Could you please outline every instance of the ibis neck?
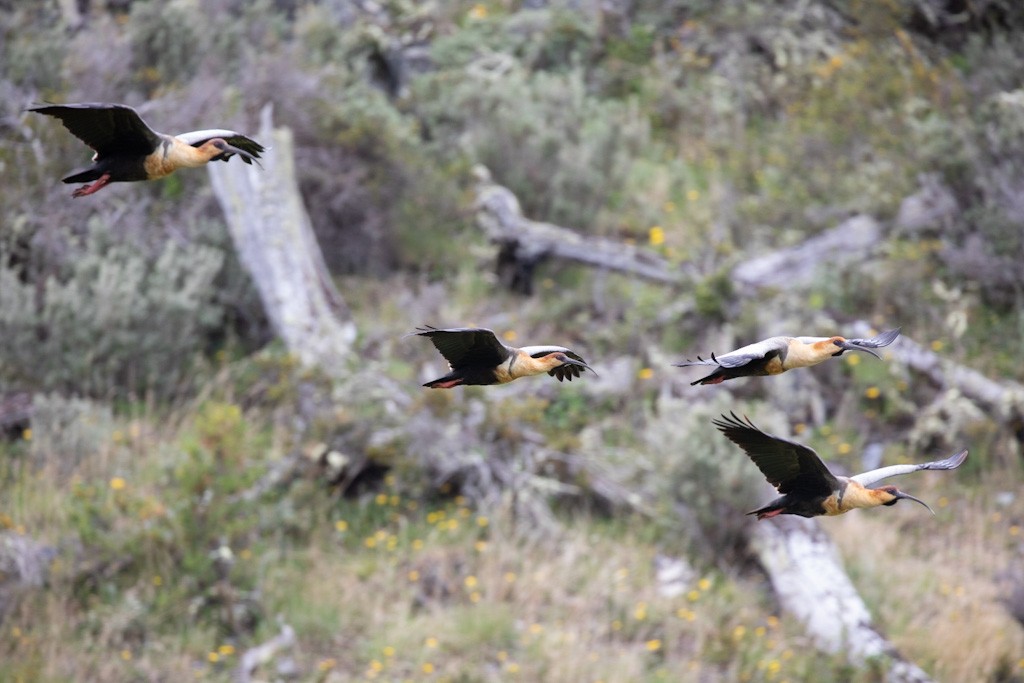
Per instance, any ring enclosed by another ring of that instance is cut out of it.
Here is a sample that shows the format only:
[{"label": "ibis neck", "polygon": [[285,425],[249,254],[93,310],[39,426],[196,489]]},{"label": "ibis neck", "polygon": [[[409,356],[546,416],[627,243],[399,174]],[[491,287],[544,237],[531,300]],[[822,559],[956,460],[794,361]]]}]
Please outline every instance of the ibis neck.
[{"label": "ibis neck", "polygon": [[826,514],[840,514],[854,509],[878,507],[892,500],[893,496],[886,491],[868,488],[853,480],[841,478],[838,496],[833,512],[826,512]]},{"label": "ibis neck", "polygon": [[145,160],[145,168],[148,178],[152,179],[164,177],[179,168],[197,168],[207,163],[211,157],[208,150],[190,145],[172,136],[163,136],[161,143]]},{"label": "ibis neck", "polygon": [[795,339],[789,340],[787,351],[783,364],[785,370],[816,365],[835,355],[840,349],[834,345],[834,338],[828,338],[808,343]]},{"label": "ibis neck", "polygon": [[534,358],[520,349],[513,353],[507,365],[510,380],[516,378],[536,375],[545,373],[562,364],[547,356],[540,358]]}]

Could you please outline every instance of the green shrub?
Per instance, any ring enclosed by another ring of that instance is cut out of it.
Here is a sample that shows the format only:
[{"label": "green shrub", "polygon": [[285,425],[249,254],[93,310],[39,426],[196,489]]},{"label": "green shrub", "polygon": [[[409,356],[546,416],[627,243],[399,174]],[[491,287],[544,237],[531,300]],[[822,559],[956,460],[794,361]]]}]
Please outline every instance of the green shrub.
[{"label": "green shrub", "polygon": [[[741,415],[750,411],[737,405],[729,393],[720,393],[719,398],[703,403],[665,397],[657,402],[657,414],[650,417],[645,429],[647,449],[642,459],[646,463],[638,472],[643,499],[653,501],[662,512],[670,529],[683,531],[692,551],[699,555],[712,549],[719,559],[731,560],[733,554],[745,547],[745,530],[749,522],[744,513],[770,500],[771,492],[757,468],[744,453],[711,424],[711,420],[734,409]],[[760,428],[777,432],[773,415],[758,421],[758,412],[749,413]]]},{"label": "green shrub", "polygon": [[103,225],[93,219],[78,251],[68,258],[62,271],[42,281],[24,281],[19,271],[0,256],[0,339],[0,377],[42,389],[101,396],[150,390],[165,394],[188,384],[190,364],[204,345],[204,331],[217,327],[223,316],[222,307],[214,302],[213,283],[224,261],[224,253],[207,246],[167,244],[151,259],[127,245],[113,242]]},{"label": "green shrub", "polygon": [[440,146],[488,166],[497,182],[509,187],[518,196],[528,217],[553,222],[589,232],[603,232],[600,214],[620,203],[631,161],[650,139],[647,120],[634,101],[602,100],[589,93],[581,66],[557,73],[529,73],[511,57],[494,55],[494,60],[481,60],[461,70],[432,75],[416,83],[414,89],[423,119]]}]

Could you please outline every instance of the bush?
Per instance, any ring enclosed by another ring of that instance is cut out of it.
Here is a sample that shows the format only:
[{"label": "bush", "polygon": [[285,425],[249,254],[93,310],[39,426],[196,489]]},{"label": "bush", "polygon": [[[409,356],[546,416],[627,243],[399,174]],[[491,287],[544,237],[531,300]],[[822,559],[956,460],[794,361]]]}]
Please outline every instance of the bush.
[{"label": "bush", "polygon": [[588,92],[581,66],[559,73],[529,73],[507,54],[474,62],[461,71],[436,74],[414,84],[419,110],[438,145],[488,166],[497,182],[510,187],[520,200],[526,216],[592,232],[607,232],[611,226],[600,226],[600,213],[620,203],[631,161],[648,142],[649,128],[646,119],[634,102],[599,99]]},{"label": "bush", "polygon": [[94,219],[76,252],[67,257],[63,270],[40,281],[26,281],[19,270],[0,256],[0,339],[0,377],[42,389],[104,396],[153,390],[164,395],[188,383],[191,362],[204,344],[204,332],[217,327],[223,316],[222,307],[214,302],[213,282],[224,263],[224,253],[206,246],[167,244],[151,259],[126,246],[112,241],[103,225]]}]

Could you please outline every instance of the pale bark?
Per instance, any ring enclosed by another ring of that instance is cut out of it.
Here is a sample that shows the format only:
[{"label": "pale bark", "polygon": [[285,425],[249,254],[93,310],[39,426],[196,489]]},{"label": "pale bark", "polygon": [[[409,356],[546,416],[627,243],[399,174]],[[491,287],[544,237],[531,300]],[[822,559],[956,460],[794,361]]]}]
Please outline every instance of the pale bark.
[{"label": "pale bark", "polygon": [[[978,404],[992,415],[1001,420],[1024,419],[1024,385],[1011,380],[993,380],[970,368],[943,357],[903,335],[894,344],[886,349],[885,353],[914,371],[924,375],[936,386],[956,389],[962,395]],[[862,320],[851,325],[853,336],[869,336],[872,330],[871,326]]]},{"label": "pale bark", "polygon": [[278,635],[259,645],[245,651],[242,655],[235,673],[235,680],[239,683],[248,683],[254,680],[253,675],[257,669],[275,660],[279,658],[278,665],[279,679],[284,677],[293,678],[297,672],[294,662],[290,657],[279,659],[281,653],[287,652],[295,646],[296,636],[294,629],[289,625],[279,618],[280,631]]},{"label": "pale bark", "polygon": [[781,607],[803,624],[809,636],[820,650],[845,656],[853,665],[861,666],[870,660],[877,660],[886,669],[885,680],[891,683],[924,683],[931,680],[923,670],[903,658],[873,625],[867,607],[846,574],[834,545],[815,520],[792,517],[780,517],[768,521],[754,522],[750,536],[750,545],[768,575]]},{"label": "pale bark", "polygon": [[333,285],[300,195],[296,178],[291,131],[285,128],[272,128],[269,107],[262,113],[259,140],[269,147],[260,166],[243,164],[239,159],[207,164],[214,190],[226,217],[230,233],[241,262],[253,278],[273,328],[303,365],[317,368],[329,374],[337,374],[355,338],[356,330],[344,301]]},{"label": "pale bark", "polygon": [[477,224],[492,242],[496,243],[507,257],[529,268],[546,258],[560,259],[632,275],[664,284],[677,284],[684,281],[683,274],[675,267],[652,251],[616,240],[586,236],[567,228],[526,218],[515,195],[507,188],[493,182],[487,169],[479,165],[475,170],[478,180],[475,203]]},{"label": "pale bark", "polygon": [[772,287],[788,289],[808,285],[826,269],[863,261],[882,240],[882,227],[873,217],[861,215],[851,218],[831,229],[796,245],[747,260],[736,265],[732,271],[732,278],[738,284],[737,291]]}]

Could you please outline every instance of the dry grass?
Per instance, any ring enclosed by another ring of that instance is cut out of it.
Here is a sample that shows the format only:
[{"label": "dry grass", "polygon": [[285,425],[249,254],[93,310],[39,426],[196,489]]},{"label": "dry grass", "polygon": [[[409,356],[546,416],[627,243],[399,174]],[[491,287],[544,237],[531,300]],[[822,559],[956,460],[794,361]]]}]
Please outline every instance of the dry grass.
[{"label": "dry grass", "polygon": [[[557,531],[540,534],[513,518],[508,507],[476,511],[460,496],[434,501],[406,498],[391,477],[380,490],[357,500],[334,500],[322,485],[310,490],[300,484],[281,499],[261,500],[229,528],[202,529],[227,502],[223,491],[196,495],[194,466],[212,473],[226,461],[257,470],[271,454],[263,445],[275,441],[256,433],[231,446],[232,411],[215,404],[190,420],[114,419],[109,440],[81,458],[70,476],[56,476],[53,469],[13,468],[5,476],[5,512],[19,531],[62,544],[76,537],[92,540],[60,554],[46,588],[23,594],[4,619],[0,647],[0,675],[6,680],[57,681],[84,676],[90,680],[181,679],[228,680],[241,652],[276,633],[276,616],[296,629],[298,642],[293,652],[302,680],[472,680],[619,681],[786,680],[787,671],[824,670],[823,680],[840,676],[841,665],[802,651],[802,637],[778,620],[762,596],[760,581],[711,573],[696,575],[679,595],[664,597],[654,576],[655,545],[645,540],[643,519],[624,520],[612,526],[586,516],[567,520]],[[213,591],[235,610],[251,592],[262,616],[253,629],[230,629],[223,610],[203,608]],[[235,558],[222,579],[204,585],[204,560],[218,543],[231,545]],[[278,514],[295,506],[307,506],[306,529],[281,533]],[[208,420],[221,420],[218,440],[196,465],[188,451],[210,436]],[[190,516],[187,507],[210,507],[205,516]],[[238,418],[255,425],[258,414]]]},{"label": "dry grass", "polygon": [[[903,485],[916,495],[937,503],[935,519],[916,519],[924,510],[898,509],[843,516],[827,526],[846,559],[853,579],[887,634],[907,657],[921,665],[939,680],[1019,680],[1024,674],[1024,631],[1002,603],[1010,596],[1000,579],[1020,564],[1022,548],[1021,520],[1024,516],[1024,501],[1017,495],[1009,505],[999,505],[994,499],[947,475],[907,477]],[[1001,482],[990,481],[987,490],[1020,491],[1020,472],[1008,472]]]}]

